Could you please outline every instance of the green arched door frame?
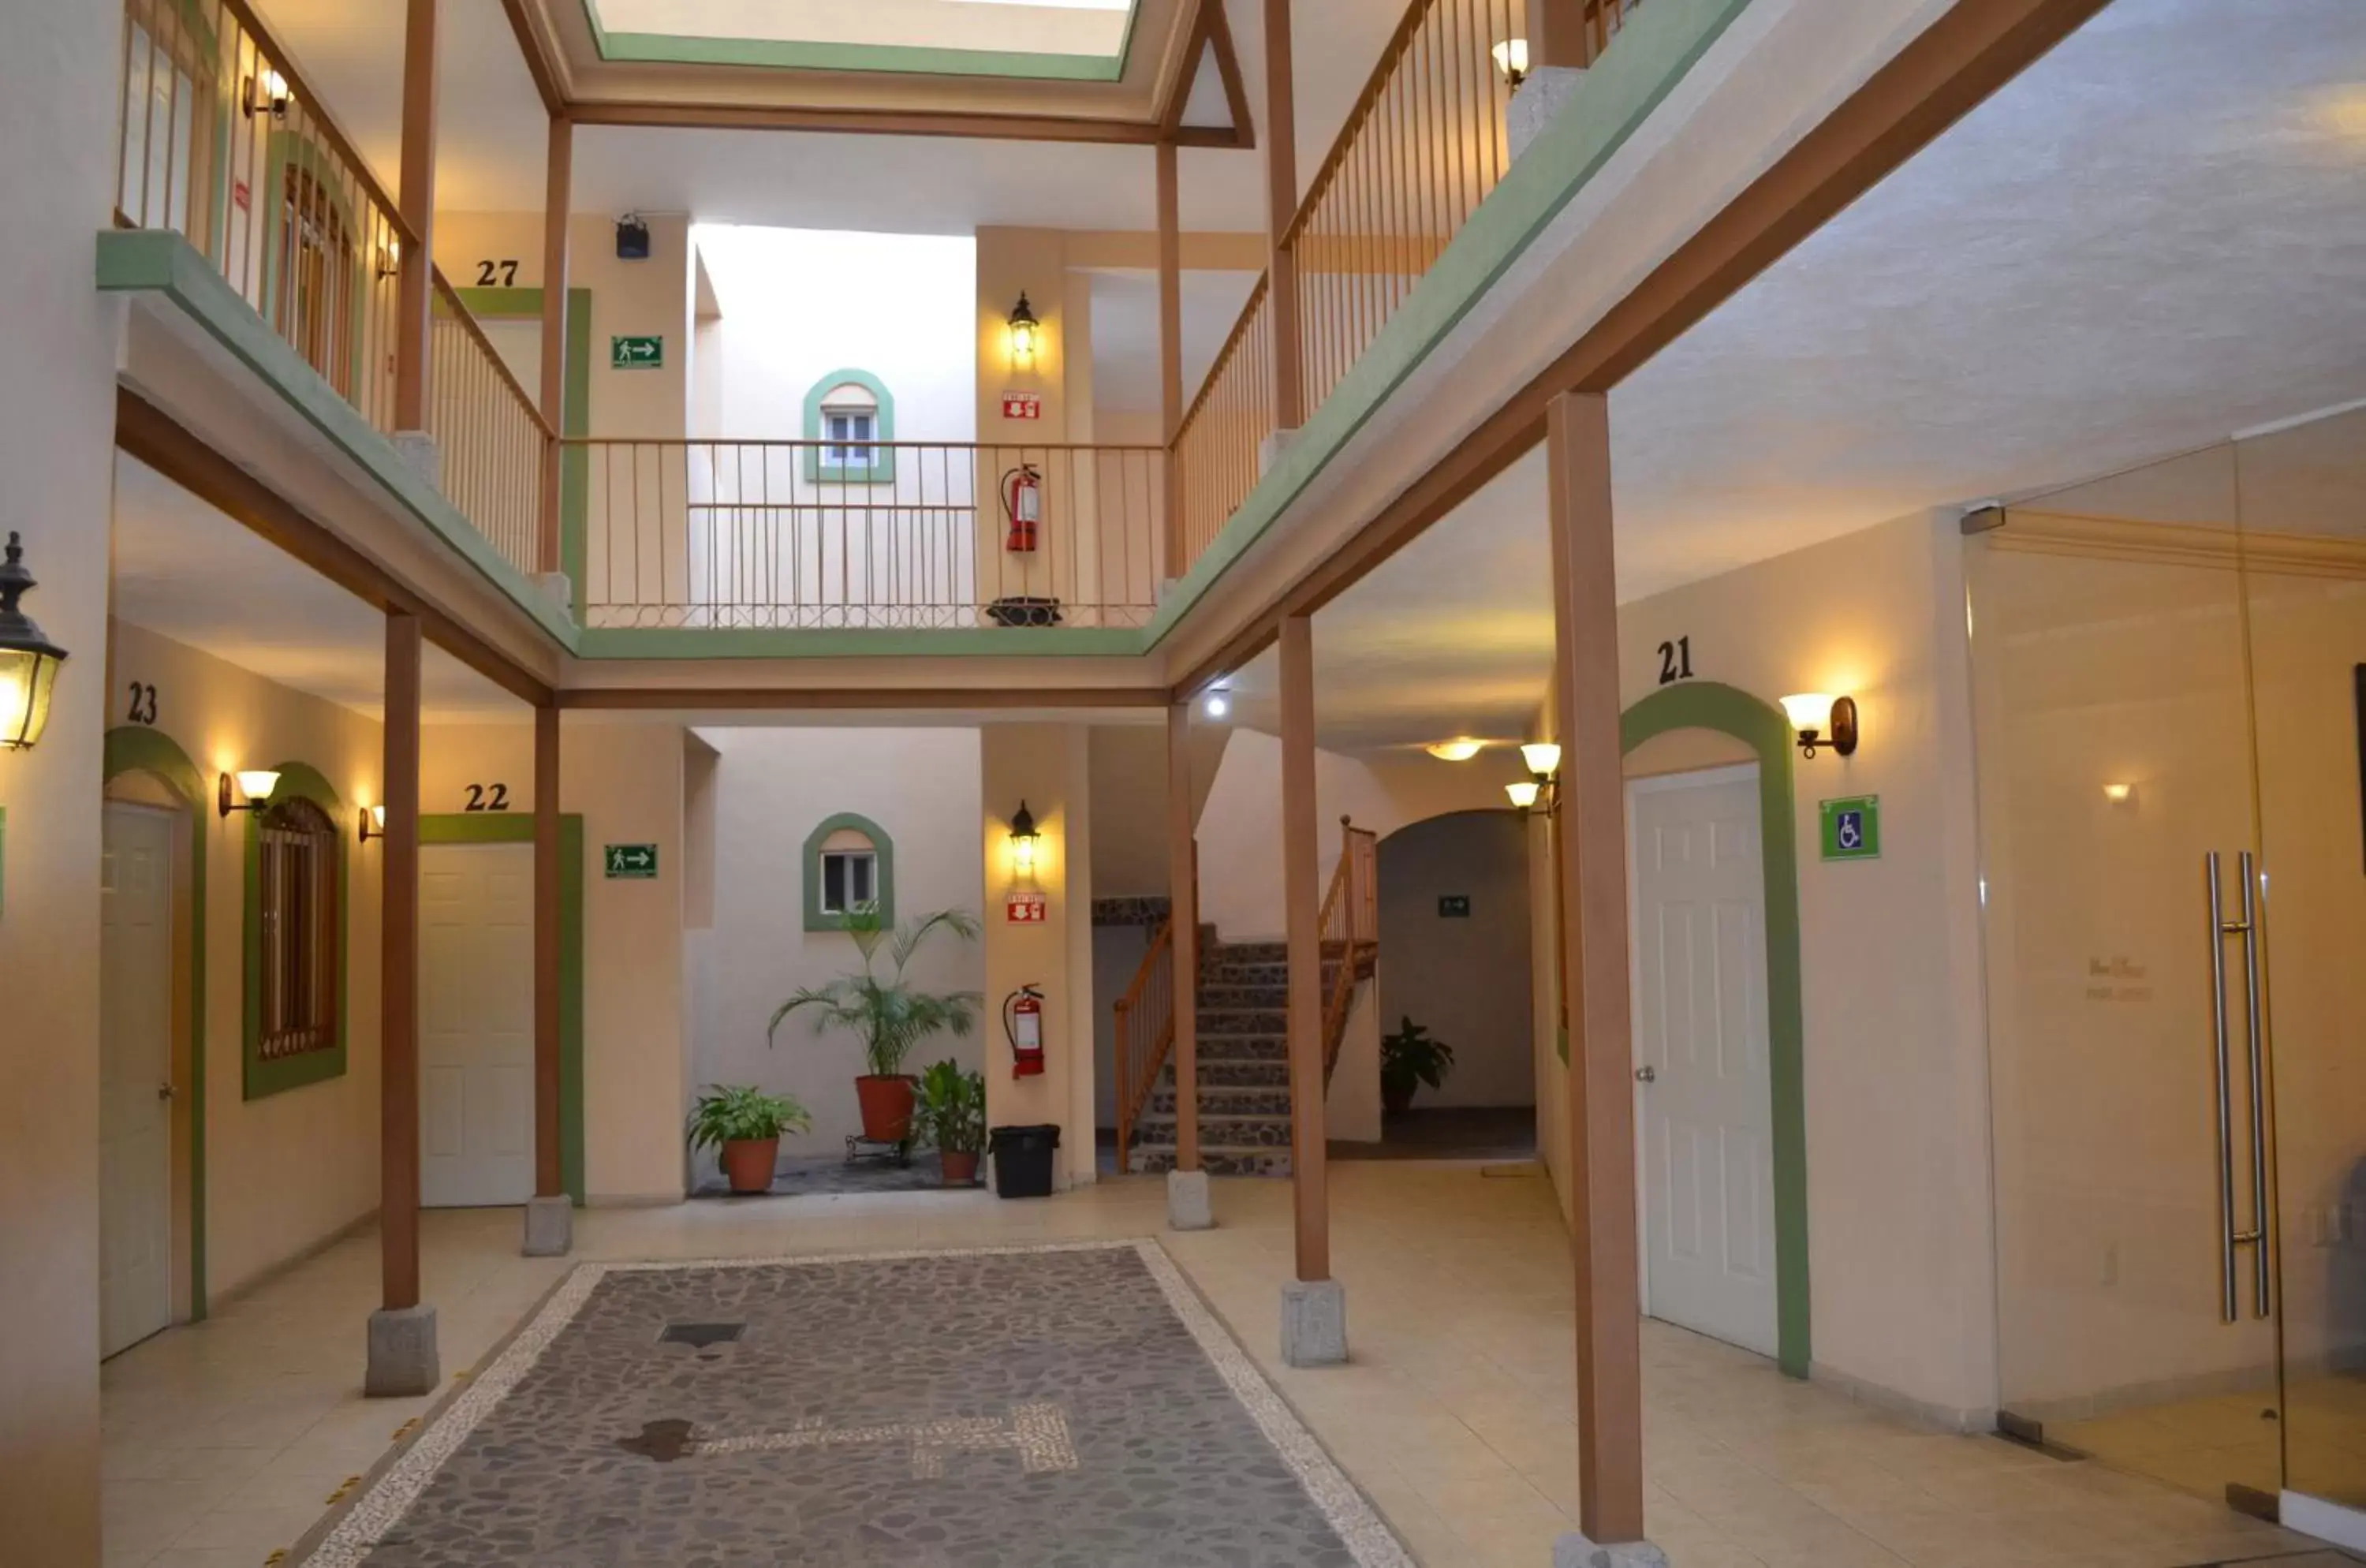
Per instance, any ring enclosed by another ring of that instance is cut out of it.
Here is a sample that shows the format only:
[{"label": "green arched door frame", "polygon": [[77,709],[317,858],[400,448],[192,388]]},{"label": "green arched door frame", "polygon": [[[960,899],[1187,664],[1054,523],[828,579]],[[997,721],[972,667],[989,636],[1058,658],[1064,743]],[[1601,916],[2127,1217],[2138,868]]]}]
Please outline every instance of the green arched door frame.
[{"label": "green arched door frame", "polygon": [[141,725],[111,728],[104,738],[104,779],[108,782],[131,771],[148,773],[180,798],[188,810],[189,966],[189,1213],[188,1216],[189,1321],[202,1321],[208,1315],[206,1274],[206,974],[208,810],[213,806],[197,767],[175,741],[160,730]]},{"label": "green arched door frame", "polygon": [[1797,739],[1780,709],[1741,689],[1712,682],[1687,682],[1662,688],[1626,709],[1621,719],[1622,754],[1660,735],[1680,729],[1707,729],[1729,736],[1751,747],[1758,761],[1764,899],[1771,1100],[1770,1126],[1775,1239],[1778,1361],[1784,1373],[1805,1378],[1811,1364],[1811,1339],[1797,854],[1792,762]]}]

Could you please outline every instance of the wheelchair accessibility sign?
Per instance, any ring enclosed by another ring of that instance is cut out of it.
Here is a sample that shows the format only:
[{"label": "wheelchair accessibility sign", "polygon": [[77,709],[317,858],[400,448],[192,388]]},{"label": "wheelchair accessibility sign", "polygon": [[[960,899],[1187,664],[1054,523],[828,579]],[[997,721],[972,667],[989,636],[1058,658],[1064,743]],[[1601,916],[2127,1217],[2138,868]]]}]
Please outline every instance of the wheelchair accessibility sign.
[{"label": "wheelchair accessibility sign", "polygon": [[1827,861],[1878,858],[1880,854],[1880,816],[1878,796],[1865,795],[1820,801],[1821,858]]}]

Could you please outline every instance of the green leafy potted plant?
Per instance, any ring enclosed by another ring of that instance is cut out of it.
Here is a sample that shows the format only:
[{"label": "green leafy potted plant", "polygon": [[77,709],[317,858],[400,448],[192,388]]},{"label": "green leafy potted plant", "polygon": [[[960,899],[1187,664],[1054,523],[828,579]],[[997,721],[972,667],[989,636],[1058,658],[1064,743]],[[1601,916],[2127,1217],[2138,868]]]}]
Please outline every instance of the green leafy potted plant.
[{"label": "green leafy potted plant", "polygon": [[[882,1143],[904,1143],[909,1139],[914,1100],[913,1082],[901,1069],[913,1046],[938,1031],[964,1037],[975,1028],[981,997],[975,990],[931,994],[918,989],[905,979],[907,965],[930,939],[941,932],[974,941],[980,931],[977,919],[963,909],[932,913],[890,931],[873,911],[851,915],[847,928],[863,959],[862,968],[817,987],[802,987],[777,1009],[768,1027],[768,1043],[775,1041],[779,1028],[792,1013],[811,1010],[817,1036],[839,1029],[862,1040],[868,1072],[855,1079],[865,1139]],[[876,970],[875,960],[884,948],[891,966],[884,978]]]},{"label": "green leafy potted plant", "polygon": [[715,1148],[733,1194],[760,1194],[771,1190],[781,1135],[785,1132],[803,1133],[810,1127],[810,1115],[794,1097],[770,1095],[751,1086],[719,1086],[704,1091],[695,1101],[688,1127],[692,1148]]},{"label": "green leafy potted plant", "polygon": [[950,1058],[932,1065],[918,1077],[912,1127],[915,1139],[936,1146],[940,1153],[944,1186],[975,1185],[986,1134],[986,1086],[982,1072],[964,1070]]},{"label": "green leafy potted plant", "polygon": [[1436,1089],[1455,1064],[1452,1046],[1428,1036],[1425,1027],[1404,1015],[1399,1030],[1384,1036],[1381,1043],[1380,1076],[1383,1108],[1391,1115],[1408,1110],[1420,1084]]}]

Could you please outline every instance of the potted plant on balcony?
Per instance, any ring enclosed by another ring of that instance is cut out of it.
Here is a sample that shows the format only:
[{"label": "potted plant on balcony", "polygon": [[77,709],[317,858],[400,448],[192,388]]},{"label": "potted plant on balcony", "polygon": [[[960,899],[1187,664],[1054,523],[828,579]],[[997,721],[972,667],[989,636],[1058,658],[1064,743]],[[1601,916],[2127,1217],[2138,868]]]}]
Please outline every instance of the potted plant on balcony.
[{"label": "potted plant on balcony", "polygon": [[986,1134],[986,1089],[982,1072],[963,1070],[956,1062],[944,1059],[926,1069],[918,1079],[912,1130],[917,1140],[932,1145],[940,1153],[944,1186],[975,1186]]},{"label": "potted plant on balcony", "polygon": [[[779,1028],[794,1013],[811,1010],[817,1035],[840,1030],[862,1040],[867,1072],[855,1079],[865,1140],[901,1145],[909,1141],[915,1094],[913,1081],[901,1071],[908,1054],[920,1041],[939,1032],[966,1037],[975,1026],[981,994],[975,991],[931,993],[908,983],[905,970],[922,947],[941,932],[967,941],[979,935],[978,919],[963,909],[935,912],[890,931],[873,911],[851,915],[847,928],[863,960],[862,968],[816,987],[801,987],[776,1010],[768,1027],[768,1043],[775,1041]],[[889,959],[887,974],[879,974],[876,962],[883,949]]]},{"label": "potted plant on balcony", "polygon": [[811,1123],[807,1111],[792,1097],[769,1095],[751,1086],[720,1086],[704,1090],[695,1101],[688,1127],[692,1148],[714,1148],[733,1194],[762,1194],[771,1190],[782,1134],[806,1132]]},{"label": "potted plant on balcony", "polygon": [[1452,1046],[1428,1036],[1425,1027],[1404,1015],[1400,1029],[1382,1037],[1380,1074],[1384,1112],[1397,1114],[1408,1110],[1419,1086],[1425,1084],[1435,1090],[1455,1065]]}]

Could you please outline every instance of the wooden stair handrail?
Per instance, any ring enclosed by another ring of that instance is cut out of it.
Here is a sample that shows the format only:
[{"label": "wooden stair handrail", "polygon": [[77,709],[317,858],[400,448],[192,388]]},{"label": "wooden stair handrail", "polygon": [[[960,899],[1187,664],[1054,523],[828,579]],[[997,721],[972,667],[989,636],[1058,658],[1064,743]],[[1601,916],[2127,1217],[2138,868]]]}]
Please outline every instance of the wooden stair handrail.
[{"label": "wooden stair handrail", "polygon": [[1171,914],[1156,930],[1131,984],[1116,1004],[1115,1055],[1118,1157],[1121,1173],[1129,1168],[1131,1138],[1170,1052],[1174,1038],[1173,920]]}]

